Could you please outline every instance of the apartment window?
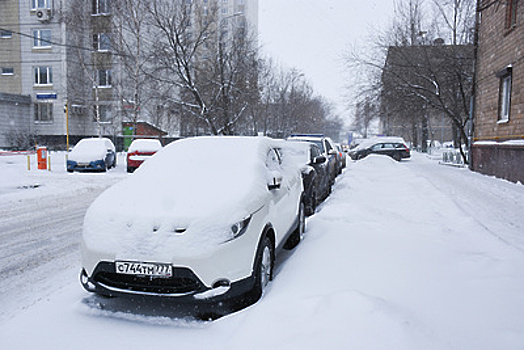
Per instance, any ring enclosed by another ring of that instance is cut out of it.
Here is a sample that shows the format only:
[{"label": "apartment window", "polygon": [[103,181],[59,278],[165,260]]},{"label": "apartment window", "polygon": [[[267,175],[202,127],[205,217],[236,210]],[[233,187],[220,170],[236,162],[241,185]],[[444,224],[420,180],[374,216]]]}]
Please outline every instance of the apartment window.
[{"label": "apartment window", "polygon": [[8,67],[4,67],[0,68],[0,74],[5,76],[6,75],[14,75],[14,68]]},{"label": "apartment window", "polygon": [[51,30],[47,29],[40,29],[36,30],[33,30],[33,47],[37,48],[41,48],[46,47],[46,48],[51,47]]},{"label": "apartment window", "polygon": [[95,105],[94,108],[94,122],[107,123],[111,123],[112,119],[112,114],[111,105]]},{"label": "apartment window", "polygon": [[38,122],[52,122],[53,120],[53,104],[51,103],[36,103],[34,106],[35,117],[35,121]]},{"label": "apartment window", "polygon": [[4,38],[7,39],[12,38],[12,31],[8,30],[2,29],[0,31],[0,38]]},{"label": "apartment window", "polygon": [[110,36],[108,34],[102,33],[100,34],[94,34],[93,37],[93,48],[98,51],[109,51],[111,48]]},{"label": "apartment window", "polygon": [[35,67],[34,70],[35,75],[35,79],[34,81],[35,85],[49,85],[53,83],[52,74],[52,67]]},{"label": "apartment window", "polygon": [[510,29],[516,26],[517,20],[517,14],[518,0],[507,0],[506,7],[507,10],[506,15],[506,29]]},{"label": "apartment window", "polygon": [[111,2],[110,0],[92,0],[92,13],[95,14],[107,14],[111,12],[110,10]]},{"label": "apartment window", "polygon": [[33,10],[40,9],[51,9],[53,4],[53,0],[31,0],[31,7]]},{"label": "apartment window", "polygon": [[101,69],[103,70],[97,70],[95,79],[97,84],[97,87],[111,87],[111,70],[107,70]]},{"label": "apartment window", "polygon": [[505,122],[509,121],[511,105],[512,76],[512,67],[508,67],[499,73],[498,76],[500,80],[499,97],[499,122]]}]

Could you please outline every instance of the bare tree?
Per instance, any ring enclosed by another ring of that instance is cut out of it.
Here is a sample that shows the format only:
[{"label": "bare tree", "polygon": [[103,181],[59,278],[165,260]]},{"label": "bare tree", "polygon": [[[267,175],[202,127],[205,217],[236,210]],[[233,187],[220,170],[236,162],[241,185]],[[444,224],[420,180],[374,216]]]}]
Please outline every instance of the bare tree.
[{"label": "bare tree", "polygon": [[234,127],[246,116],[253,89],[257,89],[256,66],[257,51],[246,27],[235,27],[233,32],[224,29],[235,15],[221,18],[217,1],[210,1],[205,5],[196,2],[159,0],[150,1],[149,8],[153,23],[160,35],[155,47],[157,68],[154,76],[169,87],[168,100],[181,108],[184,118],[189,122],[193,120],[198,129],[203,128],[203,132],[214,134],[233,134],[241,132]]},{"label": "bare tree", "polygon": [[[404,135],[411,128],[410,138],[415,147],[419,142],[419,134],[422,139],[420,143],[423,151],[427,146],[431,126],[430,118],[437,114],[443,115],[457,131],[457,144],[468,143],[465,131],[469,114],[473,69],[473,47],[466,45],[444,45],[443,40],[435,40],[443,33],[449,33],[453,44],[467,39],[471,29],[470,25],[474,22],[474,13],[470,12],[472,0],[455,0],[432,2],[435,12],[428,12],[429,7],[421,0],[405,0],[396,3],[394,19],[390,28],[375,39],[375,49],[387,53],[387,57],[374,59],[361,54],[354,54],[349,57],[350,65],[364,67],[370,71],[380,72],[380,84],[375,80],[369,80],[365,90],[361,91],[365,101],[370,99],[374,91],[380,90],[380,117],[385,133],[397,133],[400,129]],[[366,115],[360,112],[357,116]]]}]

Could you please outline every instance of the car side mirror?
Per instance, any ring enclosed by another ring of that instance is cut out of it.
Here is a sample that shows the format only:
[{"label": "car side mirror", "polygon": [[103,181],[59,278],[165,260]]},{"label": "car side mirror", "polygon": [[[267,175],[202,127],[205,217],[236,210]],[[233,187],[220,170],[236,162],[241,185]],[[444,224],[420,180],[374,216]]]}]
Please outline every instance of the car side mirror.
[{"label": "car side mirror", "polygon": [[283,179],[282,175],[278,172],[275,171],[271,173],[271,179],[268,183],[268,189],[271,190],[278,189],[282,186],[281,185]]},{"label": "car side mirror", "polygon": [[320,156],[316,156],[313,160],[313,164],[321,164],[325,162],[326,161],[326,157],[322,155],[318,155]]}]

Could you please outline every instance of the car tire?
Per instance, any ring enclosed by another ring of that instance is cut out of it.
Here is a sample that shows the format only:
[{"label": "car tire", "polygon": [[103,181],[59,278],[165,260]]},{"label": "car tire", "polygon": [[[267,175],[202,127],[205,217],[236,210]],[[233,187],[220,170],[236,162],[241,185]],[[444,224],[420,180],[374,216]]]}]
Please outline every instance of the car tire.
[{"label": "car tire", "polygon": [[305,207],[303,201],[300,202],[298,217],[298,223],[297,227],[289,237],[284,246],[284,249],[289,250],[293,249],[303,240],[305,231]]},{"label": "car tire", "polygon": [[262,239],[261,243],[257,252],[256,261],[254,272],[255,282],[254,281],[253,294],[255,300],[259,300],[261,298],[269,283],[273,279],[274,257],[275,253],[273,244],[270,238],[266,234]]},{"label": "car tire", "polygon": [[316,190],[313,190],[308,201],[308,205],[306,206],[305,207],[305,214],[306,216],[310,216],[314,214],[317,204],[317,194]]},{"label": "car tire", "polygon": [[400,154],[393,154],[392,158],[397,161],[400,162],[402,158]]}]

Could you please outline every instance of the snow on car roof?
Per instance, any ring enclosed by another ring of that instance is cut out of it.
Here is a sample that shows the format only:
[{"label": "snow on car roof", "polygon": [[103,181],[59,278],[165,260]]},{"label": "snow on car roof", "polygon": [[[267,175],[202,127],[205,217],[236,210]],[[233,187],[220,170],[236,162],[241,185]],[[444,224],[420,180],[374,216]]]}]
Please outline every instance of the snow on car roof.
[{"label": "snow on car roof", "polygon": [[159,140],[155,139],[134,139],[129,147],[128,152],[142,151],[145,152],[155,152],[162,148],[162,145]]},{"label": "snow on car roof", "polygon": [[[267,196],[271,195],[268,189],[268,172],[265,162],[267,154],[271,147],[283,147],[281,142],[262,137],[199,137],[176,141],[164,147],[127,179],[104,192],[92,205],[87,212],[84,225],[84,242],[100,249],[117,250],[121,256],[139,256],[156,250],[158,259],[170,257],[174,249],[180,254],[190,254],[204,250],[221,242],[227,237],[230,225],[244,218],[263,207]],[[184,239],[172,233],[179,229],[184,231]],[[162,239],[149,241],[152,231]],[[163,246],[150,246],[162,242]],[[136,241],[143,243],[137,247]]]}]

